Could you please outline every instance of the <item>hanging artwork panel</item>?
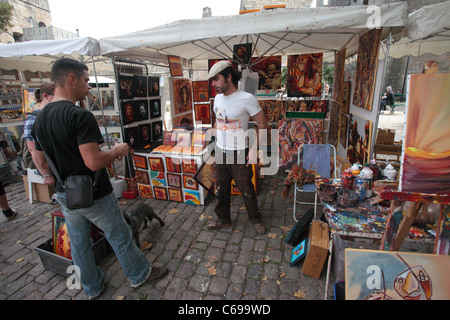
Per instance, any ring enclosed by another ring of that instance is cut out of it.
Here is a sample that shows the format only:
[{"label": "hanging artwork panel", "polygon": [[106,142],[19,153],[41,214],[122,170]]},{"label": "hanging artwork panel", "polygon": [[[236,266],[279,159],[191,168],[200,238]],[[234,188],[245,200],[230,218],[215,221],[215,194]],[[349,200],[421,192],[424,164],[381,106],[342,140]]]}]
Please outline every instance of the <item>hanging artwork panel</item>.
[{"label": "hanging artwork panel", "polygon": [[348,115],[349,113],[351,93],[351,81],[344,81],[343,84],[341,92],[341,112],[346,114]]},{"label": "hanging artwork panel", "polygon": [[281,56],[272,56],[270,57],[262,57],[252,58],[251,66],[250,69],[255,72],[257,72],[259,76],[258,89],[261,90],[274,90],[281,89]]},{"label": "hanging artwork panel", "polygon": [[233,46],[233,59],[238,63],[242,65],[248,65],[250,62],[252,55],[252,43],[246,43],[242,44],[238,44]]},{"label": "hanging artwork panel", "polygon": [[171,88],[173,113],[175,115],[188,111],[192,111],[193,105],[192,87],[192,83],[190,79],[178,78],[173,78],[169,81],[171,81]]},{"label": "hanging artwork panel", "polygon": [[150,76],[149,78],[148,76],[148,95],[149,97],[153,97],[160,96],[160,84],[159,86],[160,78],[158,77],[154,77]]},{"label": "hanging artwork panel", "polygon": [[370,111],[372,110],[373,97],[374,93],[378,62],[378,55],[381,39],[382,29],[373,29],[360,36],[359,42],[357,64],[355,74],[355,84],[353,96],[353,103],[354,105]]},{"label": "hanging artwork panel", "polygon": [[181,63],[181,58],[178,56],[168,56],[168,59],[171,77],[179,77],[183,76],[183,73]]},{"label": "hanging artwork panel", "polygon": [[336,53],[335,58],[334,72],[333,87],[333,91],[332,96],[334,101],[341,103],[342,99],[341,93],[343,88],[344,78],[346,49],[344,48]]},{"label": "hanging artwork panel", "polygon": [[147,97],[147,78],[146,76],[134,75],[133,78],[133,89],[134,97]]},{"label": "hanging artwork panel", "polygon": [[283,101],[279,100],[258,100],[258,102],[266,117],[268,122],[278,122],[280,119],[280,115],[283,114],[282,109],[283,105]]},{"label": "hanging artwork panel", "polygon": [[314,54],[292,55],[288,57],[287,93],[289,97],[320,97],[322,93],[322,69],[323,53],[316,53]]},{"label": "hanging artwork panel", "polygon": [[192,82],[193,90],[193,98],[194,102],[209,102],[208,81],[194,81]]},{"label": "hanging artwork panel", "polygon": [[134,97],[133,90],[134,83],[133,78],[132,76],[126,76],[120,75],[119,78],[119,98],[122,99],[131,99]]},{"label": "hanging artwork panel", "polygon": [[352,114],[350,117],[349,126],[349,131],[347,151],[347,160],[352,164],[357,162],[361,164],[368,163],[369,161],[372,132],[372,121],[361,118],[356,116]]}]

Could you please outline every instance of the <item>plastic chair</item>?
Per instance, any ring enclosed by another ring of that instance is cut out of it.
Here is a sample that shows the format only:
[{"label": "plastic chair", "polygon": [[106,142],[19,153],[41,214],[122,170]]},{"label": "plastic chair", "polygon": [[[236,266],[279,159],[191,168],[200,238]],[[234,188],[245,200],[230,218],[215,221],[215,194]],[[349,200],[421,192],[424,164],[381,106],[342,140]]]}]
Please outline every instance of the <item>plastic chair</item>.
[{"label": "plastic chair", "polygon": [[[335,179],[337,177],[336,166],[336,150],[334,146],[329,144],[305,144],[298,148],[298,165],[302,165],[305,170],[314,170],[319,174],[321,178],[330,178],[331,166],[330,159],[332,154],[334,159],[333,163],[334,175]],[[296,218],[296,204],[306,204],[310,205],[314,204],[314,219],[316,219],[317,203],[317,191],[316,184],[314,183],[299,185],[295,182],[294,196],[293,219],[298,222]],[[301,202],[297,200],[297,192],[315,192],[315,198],[314,203],[308,202]]]}]

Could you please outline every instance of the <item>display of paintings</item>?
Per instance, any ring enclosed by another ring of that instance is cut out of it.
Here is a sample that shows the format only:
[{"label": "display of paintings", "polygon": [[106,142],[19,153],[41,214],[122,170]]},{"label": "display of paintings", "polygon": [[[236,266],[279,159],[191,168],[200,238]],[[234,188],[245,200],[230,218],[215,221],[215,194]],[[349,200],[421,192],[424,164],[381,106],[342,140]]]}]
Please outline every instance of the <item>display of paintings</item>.
[{"label": "display of paintings", "polygon": [[162,114],[161,101],[160,99],[151,99],[150,101],[149,99],[150,109],[150,119],[158,118],[161,117]]},{"label": "display of paintings", "polygon": [[341,92],[341,112],[347,114],[349,114],[350,103],[351,93],[351,81],[344,81],[343,84]]},{"label": "display of paintings", "polygon": [[190,79],[178,78],[171,78],[171,98],[173,109],[175,115],[189,111],[192,111],[193,107],[193,102],[192,83]]},{"label": "display of paintings", "polygon": [[323,53],[313,53],[315,54],[292,55],[288,57],[287,93],[289,97],[320,97],[322,93],[322,67]]},{"label": "display of paintings", "polygon": [[200,147],[204,148],[206,145],[206,140],[205,133],[201,130],[194,130],[192,133],[192,146],[195,147]]},{"label": "display of paintings", "polygon": [[283,101],[283,105],[280,116],[284,117],[286,112],[327,112],[327,106],[329,102],[326,100],[298,100],[296,101],[290,100],[288,101]]},{"label": "display of paintings", "polygon": [[345,148],[347,147],[347,143],[348,127],[348,119],[342,112],[340,116],[339,135],[339,141],[341,145]]},{"label": "display of paintings", "polygon": [[371,141],[372,125],[372,121],[361,118],[356,116],[352,114],[350,117],[349,126],[349,130],[347,152],[347,160],[352,164],[357,162],[361,164],[368,163],[370,159],[369,160]]},{"label": "display of paintings", "polygon": [[214,194],[214,183],[215,179],[214,178],[213,167],[212,163],[209,163],[209,161],[205,161],[200,167],[195,175],[194,175],[193,179],[197,181],[202,187],[212,194]]},{"label": "display of paintings", "polygon": [[198,185],[196,180],[194,180],[192,175],[188,175],[184,174],[183,177],[183,187],[186,188],[194,190],[198,190]]},{"label": "display of paintings", "polygon": [[192,112],[188,113],[186,113],[182,115],[174,117],[173,120],[173,124],[174,128],[191,128],[194,126],[194,122]]},{"label": "display of paintings", "polygon": [[133,149],[138,146],[139,140],[139,138],[138,127],[133,127],[129,128],[125,128],[124,130],[125,138],[125,142],[129,144],[129,146]]},{"label": "display of paintings", "polygon": [[258,90],[274,90],[281,89],[281,56],[272,56],[270,57],[262,57],[252,58],[251,67],[250,69],[258,73],[259,77]]},{"label": "display of paintings", "polygon": [[403,161],[401,167],[401,176],[400,183],[401,191],[443,194],[450,194],[450,169],[450,127],[449,123],[450,115],[449,97],[450,87],[450,74],[418,74],[410,75],[408,81],[408,89],[404,147]]},{"label": "display of paintings", "polygon": [[72,259],[71,256],[70,238],[68,232],[66,223],[65,218],[62,213],[52,213],[52,225],[53,233],[52,237],[53,245],[53,252],[57,255],[68,259]]},{"label": "display of paintings", "polygon": [[335,102],[340,103],[342,102],[342,92],[344,80],[345,67],[346,49],[344,48],[336,53],[335,58],[334,71],[333,86],[332,97]]},{"label": "display of paintings", "polygon": [[169,199],[170,201],[183,202],[183,198],[182,191],[181,189],[168,188],[168,193]]},{"label": "display of paintings", "polygon": [[147,170],[148,166],[147,167],[147,162],[146,157],[135,155],[133,155],[133,157],[134,163],[136,168],[139,168]]},{"label": "display of paintings", "polygon": [[182,159],[182,169],[183,173],[194,174],[197,172],[197,164],[195,160],[191,159]]},{"label": "display of paintings", "polygon": [[134,101],[135,110],[134,111],[136,121],[140,121],[147,120],[149,119],[148,104],[148,100],[137,100],[139,101]]},{"label": "display of paintings", "polygon": [[151,199],[153,198],[152,191],[152,187],[149,185],[142,184],[138,183],[138,189],[140,197],[144,198]]},{"label": "display of paintings", "polygon": [[340,109],[341,109],[339,104],[334,101],[331,102],[332,107],[331,107],[329,124],[328,135],[328,144],[329,144],[333,145],[336,149],[338,146],[339,135],[340,117],[341,113]]},{"label": "display of paintings", "polygon": [[201,204],[199,191],[190,190],[188,189],[184,189],[184,201],[186,204],[199,205]]},{"label": "display of paintings", "polygon": [[355,82],[353,96],[353,103],[354,105],[370,111],[372,110],[373,97],[374,93],[378,62],[378,56],[382,32],[382,29],[373,29],[360,36],[357,57],[357,64],[355,74]]},{"label": "display of paintings", "polygon": [[238,63],[241,65],[247,65],[250,63],[252,55],[252,43],[246,43],[242,44],[238,44],[233,46],[233,59]]},{"label": "display of paintings", "polygon": [[95,118],[100,128],[101,127],[120,127],[121,125],[120,116],[116,115],[103,115],[99,114],[101,115],[94,115]]},{"label": "display of paintings", "polygon": [[181,176],[182,175],[171,173],[167,173],[167,185],[171,187],[180,188],[182,187]]},{"label": "display of paintings", "polygon": [[163,187],[155,187],[157,186],[153,187],[154,195],[155,199],[164,200],[168,200],[167,193],[167,189]]},{"label": "display of paintings", "polygon": [[181,162],[179,158],[166,157],[165,160],[166,160],[166,164],[167,172],[170,172],[181,173],[181,167],[180,162]]},{"label": "display of paintings", "polygon": [[152,134],[151,124],[149,123],[145,124],[140,124],[138,127],[139,137],[139,146],[142,146],[140,147],[147,145],[151,143],[152,139],[151,132]]},{"label": "display of paintings", "polygon": [[179,77],[183,76],[183,73],[181,63],[181,58],[178,56],[168,56],[168,60],[170,71],[171,77]]},{"label": "display of paintings", "polygon": [[208,81],[194,81],[192,82],[193,90],[193,98],[194,102],[209,102],[209,94]]},{"label": "display of paintings", "polygon": [[150,183],[148,173],[149,172],[145,171],[136,170],[135,173],[137,182],[143,184],[149,185]]},{"label": "display of paintings", "polygon": [[133,89],[134,97],[147,97],[147,76],[135,75],[133,77]]},{"label": "display of paintings", "polygon": [[155,97],[160,96],[160,78],[158,77],[154,77],[150,76],[149,78],[148,76],[148,96],[151,97]]},{"label": "display of paintings", "polygon": [[195,121],[196,123],[207,124],[211,124],[210,108],[210,104],[209,103],[207,104],[196,104],[194,105],[195,111]]},{"label": "display of paintings", "polygon": [[153,141],[160,140],[163,138],[163,126],[162,121],[155,121],[157,122],[152,122],[151,125],[152,139]]},{"label": "display of paintings", "polygon": [[131,99],[134,97],[133,92],[133,78],[134,77],[130,76],[119,75],[119,98],[122,99]]},{"label": "display of paintings", "polygon": [[164,168],[163,159],[158,157],[150,157],[148,158],[150,166],[150,170],[155,171],[157,171],[164,172]]},{"label": "display of paintings", "polygon": [[283,119],[278,123],[279,137],[279,152],[280,158],[279,164],[283,167],[289,167],[297,163],[298,155],[298,149],[305,144],[321,144],[323,140],[323,119]]},{"label": "display of paintings", "polygon": [[153,186],[166,186],[166,181],[164,172],[158,171],[151,171],[150,173],[151,181]]},{"label": "display of paintings", "polygon": [[23,114],[30,113],[40,107],[40,103],[39,105],[36,100],[35,95],[36,88],[23,88],[22,91]]},{"label": "display of paintings", "polygon": [[137,121],[137,115],[135,111],[135,101],[128,101],[126,102],[122,102],[121,105],[121,111],[123,124],[126,125],[131,123]]},{"label": "display of paintings", "polygon": [[450,278],[447,273],[450,268],[450,260],[447,255],[442,255],[406,252],[372,250],[350,249],[345,249],[345,300],[450,300]]},{"label": "display of paintings", "polygon": [[171,132],[165,131],[163,135],[163,144],[166,145],[175,145],[176,141],[176,134],[173,132]]}]

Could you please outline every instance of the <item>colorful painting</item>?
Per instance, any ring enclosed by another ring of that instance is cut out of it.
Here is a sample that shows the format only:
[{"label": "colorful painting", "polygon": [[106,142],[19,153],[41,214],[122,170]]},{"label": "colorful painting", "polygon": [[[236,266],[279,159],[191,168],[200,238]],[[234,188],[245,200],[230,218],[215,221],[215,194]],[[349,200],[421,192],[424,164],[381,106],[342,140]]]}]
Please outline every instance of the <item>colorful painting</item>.
[{"label": "colorful painting", "polygon": [[417,74],[409,76],[404,147],[404,151],[401,169],[400,190],[408,192],[418,192],[442,194],[450,193],[450,119],[449,93],[450,89],[450,73],[429,75]]},{"label": "colorful painting", "polygon": [[176,78],[170,79],[171,83],[172,92],[171,101],[172,99],[173,114],[176,115],[185,112],[193,110],[193,102],[192,83],[190,79]]},{"label": "colorful painting", "polygon": [[209,103],[207,104],[195,104],[194,109],[195,107],[195,119],[196,123],[205,124],[211,124],[210,108],[210,104]]},{"label": "colorful painting", "polygon": [[190,189],[185,189],[184,192],[184,202],[187,204],[197,205],[201,205],[200,196],[200,195],[199,191],[189,190]]},{"label": "colorful painting", "polygon": [[345,249],[345,300],[450,300],[450,277],[447,276],[450,269],[450,255],[441,255],[387,251],[351,249]]},{"label": "colorful painting", "polygon": [[284,113],[282,111],[283,105],[283,101],[279,100],[258,100],[258,102],[266,117],[268,122],[278,122],[280,119],[280,115]]},{"label": "colorful painting", "polygon": [[323,53],[314,53],[316,54],[293,55],[288,57],[287,93],[289,97],[320,97],[322,93],[322,69]]},{"label": "colorful painting", "polygon": [[53,242],[53,249],[54,253],[60,256],[68,259],[72,259],[71,256],[70,239],[66,225],[65,218],[60,211],[52,214],[52,218],[53,236],[52,238]]},{"label": "colorful painting", "polygon": [[151,199],[153,198],[152,191],[152,187],[149,185],[142,184],[138,183],[138,188],[140,196],[140,197],[144,198]]},{"label": "colorful painting", "polygon": [[370,159],[369,160],[371,142],[372,132],[372,121],[361,118],[354,115],[350,115],[349,127],[347,153],[347,160],[352,164],[357,162],[361,164],[368,163]]},{"label": "colorful painting", "polygon": [[162,158],[156,157],[149,157],[150,170],[155,171],[165,172],[164,171],[164,167]]},{"label": "colorful painting", "polygon": [[167,173],[167,185],[171,187],[180,188],[182,187],[181,176],[182,175],[170,173]]},{"label": "colorful painting", "polygon": [[208,81],[194,81],[192,82],[193,90],[193,98],[194,102],[209,102],[209,85]]},{"label": "colorful painting", "polygon": [[345,63],[346,53],[346,49],[344,48],[336,53],[335,56],[334,74],[333,85],[333,91],[332,96],[334,101],[338,103],[341,103],[342,99],[342,92],[344,79]]},{"label": "colorful painting", "polygon": [[168,200],[167,191],[167,189],[162,187],[155,187],[157,186],[153,187],[153,188],[155,199],[164,200]]},{"label": "colorful painting", "polygon": [[250,70],[258,73],[259,77],[258,90],[274,90],[281,89],[281,56],[273,56],[269,57],[262,57],[252,58]]},{"label": "colorful painting", "polygon": [[167,157],[165,158],[167,170],[168,172],[181,173],[181,167],[180,162],[182,161],[178,158]]},{"label": "colorful painting", "polygon": [[134,154],[133,158],[135,165],[136,168],[139,168],[147,170],[147,162],[146,157],[135,155]]},{"label": "colorful painting", "polygon": [[169,199],[170,201],[183,202],[182,190],[180,189],[168,188],[168,193]]},{"label": "colorful painting", "polygon": [[183,177],[183,187],[186,188],[196,190],[198,190],[198,185],[196,180],[194,180],[192,175],[188,175],[184,174]]},{"label": "colorful painting", "polygon": [[178,56],[168,56],[168,60],[170,71],[171,77],[179,77],[183,76],[183,73],[181,63],[181,58]]},{"label": "colorful painting", "polygon": [[201,130],[194,130],[192,134],[192,146],[195,147],[200,147],[204,148],[206,144],[206,140],[205,133]]},{"label": "colorful painting", "polygon": [[173,119],[173,127],[176,128],[192,128],[194,125],[194,118],[192,112],[188,112],[178,116],[175,116]]},{"label": "colorful painting", "polygon": [[150,173],[152,185],[155,186],[166,186],[166,183],[165,176],[164,172],[158,171],[151,171]]},{"label": "colorful painting", "polygon": [[191,145],[191,133],[187,131],[185,132],[180,132],[179,134],[178,132],[176,145],[178,146],[185,147],[190,147]]},{"label": "colorful painting", "polygon": [[176,139],[176,134],[172,132],[169,132],[165,131],[163,137],[163,144],[166,145],[175,145]]},{"label": "colorful painting", "polygon": [[372,110],[373,98],[374,93],[378,62],[378,55],[382,33],[382,29],[373,29],[360,36],[359,42],[355,80],[355,86],[353,96],[353,103],[354,105],[370,111]]},{"label": "colorful painting", "polygon": [[323,119],[285,119],[280,121],[278,126],[279,134],[279,155],[280,153],[279,165],[283,167],[289,167],[294,164],[297,164],[298,154],[298,149],[300,148],[305,144],[321,144],[323,140]]},{"label": "colorful painting", "polygon": [[138,183],[149,185],[150,183],[148,173],[149,172],[145,171],[136,170],[135,173],[136,179]]}]

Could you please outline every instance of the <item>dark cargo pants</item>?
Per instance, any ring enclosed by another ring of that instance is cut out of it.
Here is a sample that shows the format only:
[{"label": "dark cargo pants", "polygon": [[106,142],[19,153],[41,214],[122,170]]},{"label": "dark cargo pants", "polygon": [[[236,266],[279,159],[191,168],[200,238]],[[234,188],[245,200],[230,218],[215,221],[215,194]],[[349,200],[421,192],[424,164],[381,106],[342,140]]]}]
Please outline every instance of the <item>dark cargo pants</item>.
[{"label": "dark cargo pants", "polygon": [[[233,178],[238,188],[242,194],[243,199],[249,218],[252,223],[256,223],[261,221],[261,217],[258,208],[256,193],[252,181],[253,173],[251,165],[245,166],[246,158],[248,153],[248,149],[239,151],[226,151],[216,148],[215,156],[216,160],[213,166],[214,170],[215,190],[216,203],[215,212],[220,223],[228,223],[231,221],[230,216],[231,182]],[[219,156],[222,160],[222,165],[217,159]]]}]

